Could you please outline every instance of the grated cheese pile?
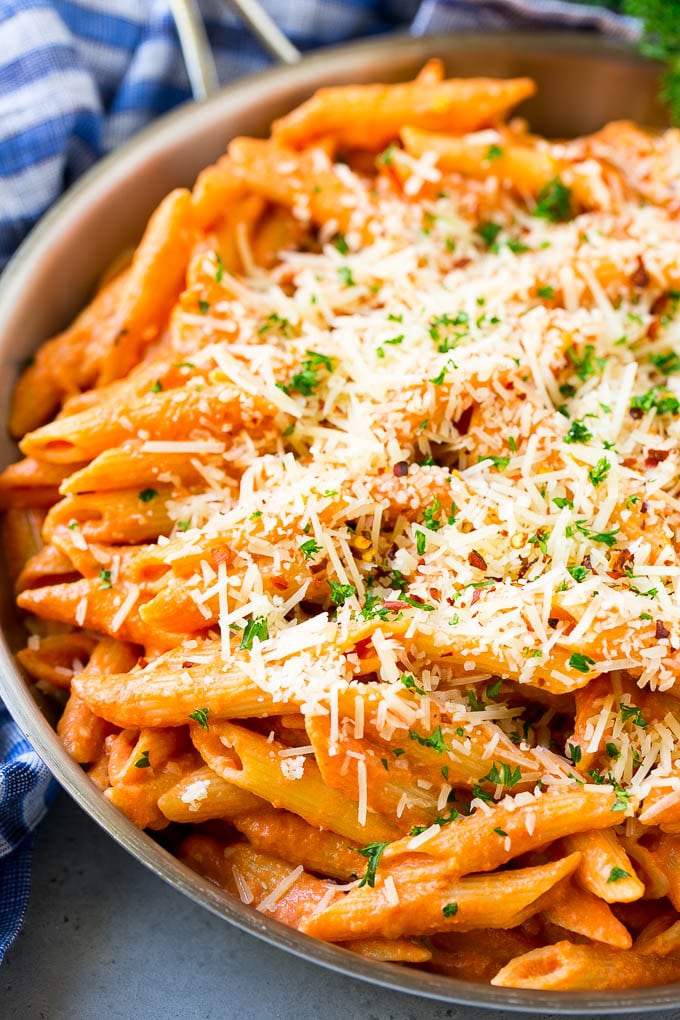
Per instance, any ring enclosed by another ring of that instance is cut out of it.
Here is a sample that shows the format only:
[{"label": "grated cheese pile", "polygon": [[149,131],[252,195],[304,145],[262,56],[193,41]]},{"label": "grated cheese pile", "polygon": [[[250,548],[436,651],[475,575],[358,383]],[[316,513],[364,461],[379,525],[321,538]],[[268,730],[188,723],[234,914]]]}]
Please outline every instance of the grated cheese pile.
[{"label": "grated cheese pile", "polygon": [[[678,248],[680,229],[666,208],[635,198],[622,202],[604,184],[599,162],[582,160],[578,142],[552,148],[598,182],[595,207],[565,217],[537,216],[535,203],[489,176],[482,184],[439,172],[434,159],[413,160],[403,198],[383,174],[369,211],[358,201],[352,229],[342,236],[326,223],[318,251],[283,251],[275,270],[224,282],[224,296],[214,297],[218,258],[211,250],[198,256],[192,272],[214,295],[206,317],[184,310],[174,322],[184,348],[200,368],[273,402],[281,412],[278,451],[253,457],[241,476],[239,498],[217,487],[172,504],[172,515],[195,526],[180,541],[200,543],[207,534],[237,549],[230,564],[229,596],[218,617],[224,631],[264,617],[268,638],[251,652],[250,676],[271,691],[262,661],[345,641],[362,622],[375,623],[371,640],[380,683],[399,690],[404,672],[413,673],[426,694],[407,709],[413,723],[430,701],[468,726],[484,720],[492,743],[502,737],[536,753],[535,777],[576,775],[563,737],[561,762],[547,752],[551,728],[527,722],[522,710],[493,701],[477,712],[465,708],[467,695],[496,677],[513,679],[531,706],[537,689],[553,695],[552,714],[570,710],[572,694],[602,673],[616,689],[674,690],[680,648],[678,454],[680,419]],[[679,789],[673,728],[656,719],[643,729],[621,718],[617,694],[599,725],[588,721],[587,752],[605,777],[641,798],[659,782]],[[325,667],[323,683],[313,653],[294,659],[295,680],[277,678],[283,698],[298,697],[310,712],[325,711],[338,672]],[[201,607],[221,584],[198,573],[188,580],[191,595]],[[345,167],[342,172],[355,193],[364,196],[365,180]],[[286,580],[278,596],[267,581],[273,572]],[[608,734],[617,751],[607,760],[603,740]],[[369,219],[374,239],[363,241]]]},{"label": "grated cheese pile", "polygon": [[[539,829],[546,799],[576,790],[613,794],[620,838],[643,838],[649,825],[680,834],[680,232],[674,181],[680,161],[680,135],[667,131],[634,157],[625,124],[565,144],[527,138],[517,126],[471,133],[465,144],[490,146],[482,178],[441,169],[436,150],[417,157],[393,145],[367,170],[312,149],[316,169],[342,186],[336,217],[315,224],[309,196],[300,192],[285,215],[258,195],[257,215],[234,230],[238,269],[224,265],[225,225],[200,238],[159,348],[128,376],[132,404],[111,411],[126,440],[116,449],[131,471],[159,458],[129,524],[137,538],[115,539],[86,501],[108,485],[106,451],[67,479],[45,525],[52,558],[19,604],[35,613],[144,647],[144,658],[118,678],[121,705],[106,704],[82,661],[57,665],[84,703],[127,733],[192,725],[192,739],[209,767],[221,760],[228,780],[353,843],[374,824],[392,835],[363,849],[371,879],[385,846],[406,839],[402,853],[433,855],[448,826],[467,815],[487,820],[508,862]],[[494,173],[494,161],[514,134],[562,169],[544,188],[524,188]],[[343,805],[340,821],[308,814],[296,789],[318,782]],[[138,425],[137,404],[153,393],[164,400],[178,438]],[[281,912],[304,869],[298,864],[259,897],[258,910]],[[236,854],[228,878],[244,902],[257,901],[257,877]],[[255,741],[277,791],[250,785],[246,741]],[[177,799],[202,819],[212,790],[203,773]],[[366,878],[324,889],[319,916],[360,891]],[[385,907],[398,911],[405,893],[396,871],[378,883]],[[257,217],[284,234],[281,249],[263,258]],[[296,173],[296,154],[280,150],[276,172],[283,181]],[[496,821],[501,813],[522,818],[509,835]],[[49,573],[65,556],[70,567],[60,584]],[[34,635],[24,656],[41,656],[41,639]]]}]

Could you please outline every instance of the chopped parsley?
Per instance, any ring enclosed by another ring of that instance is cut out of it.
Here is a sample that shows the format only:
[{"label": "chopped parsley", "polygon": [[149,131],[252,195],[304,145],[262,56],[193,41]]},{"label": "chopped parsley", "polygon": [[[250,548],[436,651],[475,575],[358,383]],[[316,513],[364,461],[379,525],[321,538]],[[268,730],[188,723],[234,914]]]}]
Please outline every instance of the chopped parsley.
[{"label": "chopped parsley", "polygon": [[515,238],[510,238],[505,242],[508,249],[515,254],[519,254],[532,250],[520,240]]},{"label": "chopped parsley", "polygon": [[418,743],[423,746],[432,748],[438,755],[447,750],[447,746],[444,740],[440,724],[429,737],[424,737],[412,730],[408,731],[410,739]]},{"label": "chopped parsley", "polygon": [[457,367],[455,363],[451,360],[449,360],[435,377],[430,380],[433,384],[439,386],[443,385],[445,378],[449,371]]},{"label": "chopped parsley", "polygon": [[592,438],[592,434],[582,419],[575,419],[571,424],[569,429],[564,438],[564,442],[568,444],[581,443],[588,443]]},{"label": "chopped parsley", "polygon": [[153,383],[150,388],[151,392],[156,393],[162,392],[163,388],[162,382],[157,378]]},{"label": "chopped parsley", "polygon": [[436,518],[441,509],[441,504],[437,497],[434,497],[432,503],[423,511],[424,524],[429,530],[436,531],[441,528],[441,522]]},{"label": "chopped parsley", "polygon": [[138,493],[138,497],[142,502],[147,503],[158,497],[159,494],[157,490],[153,488],[145,488]]},{"label": "chopped parsley", "polygon": [[483,221],[475,227],[475,231],[487,248],[492,249],[502,229],[502,225],[489,221]]},{"label": "chopped parsley", "polygon": [[588,656],[580,653],[573,653],[568,660],[568,666],[584,674],[589,673],[592,667],[596,665],[595,660]]},{"label": "chopped parsley", "polygon": [[395,152],[399,151],[399,146],[392,141],[382,153],[378,155],[376,162],[378,166],[390,166],[393,160]]},{"label": "chopped parsley", "polygon": [[268,332],[274,329],[279,329],[285,338],[290,338],[292,335],[292,326],[289,320],[275,313],[270,313],[265,319],[263,323],[258,328],[258,334],[263,336]]},{"label": "chopped parsley", "polygon": [[328,583],[331,593],[331,600],[336,606],[343,606],[348,599],[356,595],[356,590],[352,584],[343,584],[328,579]]},{"label": "chopped parsley", "polygon": [[607,879],[607,884],[615,882],[625,878],[631,877],[630,873],[627,872],[623,869],[617,866],[613,866],[611,870],[609,877]]},{"label": "chopped parsley", "polygon": [[581,534],[593,541],[605,545],[610,548],[616,544],[619,527],[607,532],[594,532],[589,528],[584,520],[580,520],[576,522],[576,530]]},{"label": "chopped parsley", "polygon": [[567,746],[568,753],[573,765],[575,766],[578,765],[582,758],[582,751],[580,746],[573,744],[569,743]]},{"label": "chopped parsley", "polygon": [[568,571],[572,578],[579,583],[583,582],[588,577],[589,569],[582,565],[575,565],[577,566],[568,567]]},{"label": "chopped parsley", "polygon": [[443,915],[448,918],[455,916],[458,912],[458,904],[455,902],[450,902],[443,907],[442,910]]},{"label": "chopped parsley", "polygon": [[111,570],[102,569],[99,573],[100,587],[102,589],[109,589],[112,587],[112,583],[111,578],[112,574]]},{"label": "chopped parsley", "polygon": [[648,391],[644,395],[633,397],[630,404],[631,414],[634,417],[642,417],[643,414],[654,410],[657,414],[662,415],[667,414],[676,415],[680,413],[680,401],[675,397],[668,394],[662,395],[662,391],[661,387],[655,386]]},{"label": "chopped parsley", "polygon": [[680,356],[675,350],[660,354],[650,354],[649,359],[650,363],[661,373],[666,376],[680,371]]},{"label": "chopped parsley", "polygon": [[574,369],[575,374],[584,382],[588,379],[596,375],[604,369],[606,362],[605,358],[595,357],[595,347],[591,344],[587,344],[584,349],[582,354],[579,354],[575,347],[571,346],[566,349],[566,354]]},{"label": "chopped parsley", "polygon": [[622,812],[628,810],[630,795],[621,789],[617,789],[616,794],[615,802],[611,809],[614,812]]},{"label": "chopped parsley", "polygon": [[152,766],[149,759],[150,750],[144,750],[140,752],[140,757],[134,763],[135,768],[148,768]]},{"label": "chopped parsley", "polygon": [[251,650],[255,639],[262,641],[269,639],[268,623],[265,616],[261,615],[252,618],[247,622],[244,628],[240,645],[241,649]]},{"label": "chopped parsley", "polygon": [[345,237],[343,233],[338,233],[333,240],[333,244],[340,254],[347,255],[349,252],[349,247]]},{"label": "chopped parsley", "polygon": [[537,288],[537,296],[542,299],[548,300],[552,300],[555,296],[555,292],[553,287],[549,285],[542,285]]},{"label": "chopped parsley", "polygon": [[620,711],[623,722],[630,721],[636,726],[642,729],[646,729],[648,724],[641,714],[641,709],[634,705],[627,705],[620,701]]},{"label": "chopped parsley", "polygon": [[333,359],[323,354],[308,349],[305,353],[306,357],[302,362],[300,371],[292,376],[288,386],[279,385],[287,393],[294,391],[303,396],[313,396],[323,380],[319,377],[319,371],[323,369],[332,374],[334,368]]},{"label": "chopped parsley", "polygon": [[485,159],[491,161],[495,161],[503,156],[503,149],[499,145],[495,144],[491,144],[486,151]]},{"label": "chopped parsley", "polygon": [[313,539],[308,539],[302,543],[299,547],[303,554],[306,560],[309,560],[321,550],[321,546]]},{"label": "chopped parsley", "polygon": [[452,316],[446,313],[432,317],[429,333],[432,340],[437,344],[437,348],[440,353],[446,353],[454,349],[457,345],[469,333],[469,317],[466,312],[461,311]]},{"label": "chopped parsley", "polygon": [[504,762],[500,763],[494,762],[490,771],[485,776],[481,777],[480,782],[488,782],[495,785],[500,785],[508,789],[514,788],[522,779],[521,771],[519,766],[512,769],[510,765]]},{"label": "chopped parsley", "polygon": [[572,195],[571,189],[563,184],[560,178],[556,176],[543,187],[538,193],[536,206],[533,212],[534,216],[548,220],[554,223],[568,221],[572,216],[572,207],[571,203]]},{"label": "chopped parsley", "polygon": [[485,693],[487,699],[491,700],[495,700],[499,695],[503,680],[499,679],[487,687]]},{"label": "chopped parsley", "polygon": [[205,707],[204,708],[200,708],[189,714],[189,718],[198,723],[201,729],[208,731],[209,729],[208,716],[209,712],[209,708]]},{"label": "chopped parsley", "polygon": [[360,611],[360,616],[365,620],[378,619],[387,620],[390,611],[384,606],[383,601],[379,596],[369,590],[366,594],[364,605]]},{"label": "chopped parsley", "polygon": [[420,695],[424,695],[428,692],[423,688],[418,685],[413,674],[403,673],[400,676],[400,681],[406,689],[411,690]]},{"label": "chopped parsley", "polygon": [[373,888],[375,884],[376,873],[379,862],[385,849],[388,845],[389,841],[371,843],[356,851],[367,859],[367,865],[365,873],[359,883],[359,888],[366,886]]},{"label": "chopped parsley", "polygon": [[351,287],[356,285],[351,268],[347,266],[340,266],[337,270],[338,280],[346,287]]},{"label": "chopped parsley", "polygon": [[597,462],[593,468],[588,471],[588,476],[592,484],[596,487],[604,481],[607,477],[611,468],[610,462],[606,457],[602,457]]}]

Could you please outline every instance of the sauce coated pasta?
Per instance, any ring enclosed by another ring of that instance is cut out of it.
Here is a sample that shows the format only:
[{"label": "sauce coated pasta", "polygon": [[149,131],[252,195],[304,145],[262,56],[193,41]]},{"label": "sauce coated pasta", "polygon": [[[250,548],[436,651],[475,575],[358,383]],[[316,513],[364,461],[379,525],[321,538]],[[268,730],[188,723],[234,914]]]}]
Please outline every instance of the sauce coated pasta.
[{"label": "sauce coated pasta", "polygon": [[173,843],[189,866],[266,915],[361,955],[502,986],[553,989],[619,988],[680,980],[680,234],[676,180],[679,132],[651,136],[629,123],[610,124],[591,137],[556,143],[533,136],[511,110],[534,91],[529,79],[445,81],[435,60],[412,83],[325,89],[274,125],[270,140],[238,138],[192,189],[172,192],[157,209],[131,262],[105,283],[71,327],[42,347],[17,384],[10,422],[25,458],[0,476],[7,558],[30,635],[18,660],[36,683],[63,703],[58,735],[106,797],[142,829],[173,828]]}]

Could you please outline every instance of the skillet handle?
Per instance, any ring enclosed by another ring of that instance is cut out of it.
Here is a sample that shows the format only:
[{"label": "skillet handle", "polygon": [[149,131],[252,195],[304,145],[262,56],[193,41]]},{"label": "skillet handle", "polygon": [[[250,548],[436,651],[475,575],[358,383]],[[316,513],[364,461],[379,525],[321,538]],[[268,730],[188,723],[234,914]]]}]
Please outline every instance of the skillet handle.
[{"label": "skillet handle", "polygon": [[[206,29],[196,0],[170,0],[170,7],[176,26],[193,96],[196,101],[206,99],[220,89],[215,62]],[[242,19],[255,36],[275,59],[283,64],[292,65],[300,61],[302,55],[283,33],[257,0],[228,0],[231,7]]]}]

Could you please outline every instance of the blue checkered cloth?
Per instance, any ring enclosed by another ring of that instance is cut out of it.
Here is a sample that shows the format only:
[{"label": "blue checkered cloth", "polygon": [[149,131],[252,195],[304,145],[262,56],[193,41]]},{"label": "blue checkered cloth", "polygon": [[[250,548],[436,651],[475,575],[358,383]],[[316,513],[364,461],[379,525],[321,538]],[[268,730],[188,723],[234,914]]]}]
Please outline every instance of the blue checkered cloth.
[{"label": "blue checkered cloth", "polygon": [[[69,184],[96,161],[157,116],[191,97],[189,84],[167,0],[0,0],[0,270],[29,230]],[[597,6],[547,0],[263,0],[264,5],[294,44],[303,51],[409,25],[414,34],[453,31],[528,27],[589,29],[632,40],[639,36],[638,23]],[[45,811],[55,786],[47,771],[0,703],[0,962],[23,922],[29,887],[32,833]],[[227,0],[199,0],[216,58],[220,81],[227,82],[267,65],[271,61],[229,9]]]}]

